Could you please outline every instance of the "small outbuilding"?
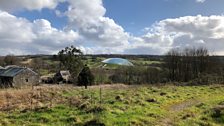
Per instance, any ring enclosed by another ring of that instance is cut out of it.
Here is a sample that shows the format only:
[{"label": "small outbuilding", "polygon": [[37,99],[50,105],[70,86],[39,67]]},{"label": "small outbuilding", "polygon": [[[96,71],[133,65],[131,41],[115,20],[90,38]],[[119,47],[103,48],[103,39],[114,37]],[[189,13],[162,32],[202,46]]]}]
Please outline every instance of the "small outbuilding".
[{"label": "small outbuilding", "polygon": [[16,66],[9,66],[2,69],[0,69],[0,86],[3,87],[14,87],[19,88],[24,86],[28,86],[37,85],[39,82],[39,75],[35,72],[29,68]]},{"label": "small outbuilding", "polygon": [[67,70],[62,70],[58,72],[54,75],[54,81],[57,83],[71,83],[71,75],[69,71]]}]

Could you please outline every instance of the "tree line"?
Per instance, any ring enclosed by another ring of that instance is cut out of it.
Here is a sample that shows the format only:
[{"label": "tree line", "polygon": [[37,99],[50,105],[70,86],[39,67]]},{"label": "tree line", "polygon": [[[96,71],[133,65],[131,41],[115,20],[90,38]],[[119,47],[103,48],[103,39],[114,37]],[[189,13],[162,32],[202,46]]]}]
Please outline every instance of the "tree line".
[{"label": "tree line", "polygon": [[209,63],[209,54],[207,49],[202,47],[200,48],[187,48],[183,50],[173,49],[169,51],[166,55],[165,61],[166,65],[165,67],[168,68],[168,77],[170,81],[181,81],[188,82],[188,81],[199,77],[199,75],[206,71],[208,67]]},{"label": "tree line", "polygon": [[[172,83],[176,82],[180,84],[182,83],[187,84],[195,85],[202,84],[210,84],[214,83],[219,84],[224,84],[224,57],[212,56],[209,55],[209,51],[205,48],[202,47],[198,48],[172,49],[163,56],[159,57],[147,58],[144,56],[143,61],[151,60],[161,62],[161,64],[145,66],[137,65],[128,67],[124,66],[121,66],[116,69],[105,69],[101,67],[93,68],[90,69],[87,64],[84,63],[86,59],[81,50],[80,50],[73,46],[67,47],[59,51],[57,55],[52,56],[51,60],[56,63],[49,64],[46,59],[45,61],[41,58],[34,58],[28,67],[34,68],[37,71],[49,70],[49,72],[54,73],[60,70],[69,70],[72,76],[73,82],[74,84],[83,85],[87,85],[105,83],[114,83],[137,84],[143,84]],[[0,66],[4,66],[8,65],[17,64],[22,60],[14,56],[7,56],[5,57],[0,57]],[[129,58],[139,60],[136,56],[129,57]],[[98,57],[93,56],[94,61],[101,62],[95,59]],[[49,56],[47,59],[49,60]]]},{"label": "tree line", "polygon": [[112,72],[114,73],[108,76],[106,80],[111,83],[115,83],[136,84],[143,84],[174,83],[187,85],[191,85],[214,84],[224,84],[224,57],[210,56],[209,51],[203,47],[198,48],[194,48],[176,49],[172,49],[166,53],[163,59],[163,63],[159,65],[155,66],[144,66],[124,67],[120,67]]}]

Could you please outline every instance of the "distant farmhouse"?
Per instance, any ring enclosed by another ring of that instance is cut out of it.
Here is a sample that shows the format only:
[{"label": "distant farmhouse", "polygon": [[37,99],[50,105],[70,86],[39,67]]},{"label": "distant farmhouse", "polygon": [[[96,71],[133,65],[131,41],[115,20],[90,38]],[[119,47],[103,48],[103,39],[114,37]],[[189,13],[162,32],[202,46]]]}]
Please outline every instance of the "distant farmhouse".
[{"label": "distant farmhouse", "polygon": [[25,86],[37,85],[39,81],[39,75],[35,72],[30,69],[30,68],[15,66],[8,66],[4,68],[2,67],[0,67],[0,87],[14,87],[19,88]]}]

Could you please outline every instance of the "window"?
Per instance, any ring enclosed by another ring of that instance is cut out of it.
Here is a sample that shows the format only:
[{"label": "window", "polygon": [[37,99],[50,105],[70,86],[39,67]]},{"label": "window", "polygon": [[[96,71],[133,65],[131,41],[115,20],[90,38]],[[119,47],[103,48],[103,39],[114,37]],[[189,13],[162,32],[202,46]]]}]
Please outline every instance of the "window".
[{"label": "window", "polygon": [[28,82],[28,79],[25,79],[26,82]]}]

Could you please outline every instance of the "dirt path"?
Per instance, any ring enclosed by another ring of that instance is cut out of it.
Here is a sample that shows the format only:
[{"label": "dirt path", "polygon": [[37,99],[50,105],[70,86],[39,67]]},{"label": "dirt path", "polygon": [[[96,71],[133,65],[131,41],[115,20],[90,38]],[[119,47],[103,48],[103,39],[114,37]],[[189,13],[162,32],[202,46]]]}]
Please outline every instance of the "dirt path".
[{"label": "dirt path", "polygon": [[175,104],[169,107],[169,111],[174,112],[178,112],[183,111],[183,110],[191,107],[198,104],[199,102],[200,104],[200,101],[196,99],[191,99],[177,104]]},{"label": "dirt path", "polygon": [[169,114],[165,117],[167,118],[164,118],[159,121],[161,123],[157,126],[171,126],[175,125],[172,123],[176,121],[175,120],[176,115],[186,109],[201,103],[200,100],[196,99],[191,99],[189,100],[188,100],[172,105],[168,108]]}]

